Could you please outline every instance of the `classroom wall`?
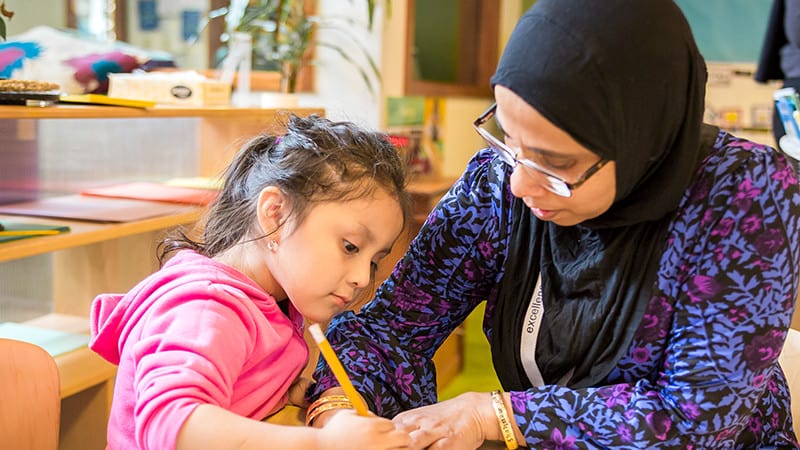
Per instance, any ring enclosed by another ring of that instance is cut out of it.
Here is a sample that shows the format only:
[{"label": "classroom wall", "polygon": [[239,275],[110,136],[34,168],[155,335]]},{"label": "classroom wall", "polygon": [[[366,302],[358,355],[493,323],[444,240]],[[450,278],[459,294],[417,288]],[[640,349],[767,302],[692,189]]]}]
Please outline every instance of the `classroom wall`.
[{"label": "classroom wall", "polygon": [[65,0],[6,0],[6,8],[14,12],[13,18],[6,21],[7,29],[7,35],[10,36],[21,33],[37,25],[46,25],[54,27],[64,27],[67,21]]}]

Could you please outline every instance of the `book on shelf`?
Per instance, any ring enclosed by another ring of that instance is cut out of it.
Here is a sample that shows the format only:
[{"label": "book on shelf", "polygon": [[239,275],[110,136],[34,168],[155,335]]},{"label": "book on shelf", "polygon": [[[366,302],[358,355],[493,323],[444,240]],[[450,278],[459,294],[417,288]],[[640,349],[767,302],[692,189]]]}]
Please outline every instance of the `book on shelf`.
[{"label": "book on shelf", "polygon": [[91,188],[81,191],[81,195],[104,197],[168,202],[198,205],[206,205],[215,199],[218,193],[217,189],[209,189],[172,185],[164,183],[146,182],[131,182],[120,184]]},{"label": "book on shelf", "polygon": [[63,196],[44,198],[33,201],[0,205],[0,214],[19,215],[68,219],[102,222],[124,222],[140,220],[177,213],[185,209],[187,205],[163,202],[97,197],[78,195]]},{"label": "book on shelf", "polygon": [[65,225],[51,224],[40,224],[4,221],[0,221],[0,243],[10,242],[22,239],[44,236],[54,235],[69,232],[71,227]]},{"label": "book on shelf", "polygon": [[85,346],[89,343],[90,336],[86,334],[68,332],[38,327],[12,322],[0,322],[0,338],[14,339],[31,343],[43,348],[54,357]]},{"label": "book on shelf", "polygon": [[102,94],[62,94],[58,100],[62,103],[70,103],[96,105],[119,106],[139,108],[149,108],[155,106],[156,102],[153,101],[127,98],[112,97]]}]

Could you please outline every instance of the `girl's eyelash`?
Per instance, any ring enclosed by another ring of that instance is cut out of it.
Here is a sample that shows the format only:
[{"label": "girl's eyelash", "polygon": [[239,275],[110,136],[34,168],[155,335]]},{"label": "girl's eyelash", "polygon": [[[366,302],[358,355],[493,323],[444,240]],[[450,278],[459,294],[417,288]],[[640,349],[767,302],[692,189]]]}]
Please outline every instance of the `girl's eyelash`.
[{"label": "girl's eyelash", "polygon": [[344,248],[346,253],[350,254],[354,254],[358,252],[359,248],[355,245],[350,242],[345,240],[344,243]]}]

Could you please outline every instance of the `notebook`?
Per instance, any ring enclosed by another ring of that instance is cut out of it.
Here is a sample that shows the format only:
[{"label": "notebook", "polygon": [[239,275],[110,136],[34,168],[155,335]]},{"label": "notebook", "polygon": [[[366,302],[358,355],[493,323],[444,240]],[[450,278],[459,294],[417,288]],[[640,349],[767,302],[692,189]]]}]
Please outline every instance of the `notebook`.
[{"label": "notebook", "polygon": [[206,205],[212,201],[217,195],[217,190],[178,186],[159,183],[145,182],[133,182],[127,183],[88,189],[81,191],[81,195],[133,199],[181,203],[199,205]]},{"label": "notebook", "polygon": [[54,357],[85,346],[89,343],[90,336],[85,334],[72,333],[37,327],[11,322],[4,322],[0,324],[0,338],[5,338],[23,341],[34,344],[43,348]]},{"label": "notebook", "polygon": [[0,205],[0,214],[20,215],[59,218],[103,222],[128,222],[177,213],[183,210],[186,206],[173,203],[96,197],[79,195],[46,198],[33,201]]}]

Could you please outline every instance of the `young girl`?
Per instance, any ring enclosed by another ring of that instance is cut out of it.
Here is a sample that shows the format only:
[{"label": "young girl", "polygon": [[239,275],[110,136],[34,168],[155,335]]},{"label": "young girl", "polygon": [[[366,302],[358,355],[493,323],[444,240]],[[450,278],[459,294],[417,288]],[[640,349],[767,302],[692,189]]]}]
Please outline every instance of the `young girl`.
[{"label": "young girl", "polygon": [[208,449],[249,448],[385,449],[406,448],[411,438],[386,419],[345,414],[320,429],[269,424],[260,420],[282,408],[290,400],[301,405],[305,383],[297,382],[310,354],[303,336],[303,321],[326,322],[349,306],[360,290],[371,284],[378,261],[389,253],[409,214],[409,200],[404,188],[404,167],[394,147],[380,134],[363,131],[350,123],[334,122],[318,117],[302,118],[291,116],[285,136],[260,135],[247,143],[227,170],[224,187],[209,212],[199,243],[183,235],[163,242],[161,260],[176,251],[173,257],[126,295],[103,294],[92,302],[92,350],[119,366],[108,430],[108,447],[115,449]]}]

